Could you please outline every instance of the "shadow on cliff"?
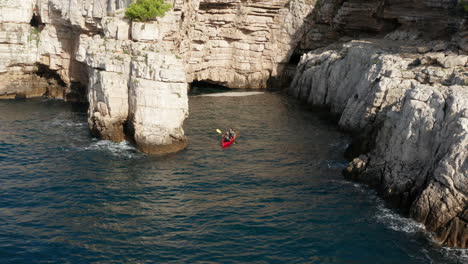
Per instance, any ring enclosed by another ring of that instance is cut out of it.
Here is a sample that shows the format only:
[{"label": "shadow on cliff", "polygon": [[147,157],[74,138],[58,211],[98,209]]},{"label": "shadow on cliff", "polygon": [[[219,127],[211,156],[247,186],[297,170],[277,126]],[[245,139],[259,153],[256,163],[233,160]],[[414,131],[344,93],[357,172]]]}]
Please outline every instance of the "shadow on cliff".
[{"label": "shadow on cliff", "polygon": [[284,60],[279,63],[274,70],[277,74],[276,76],[271,76],[267,81],[267,89],[275,91],[276,90],[282,90],[288,87],[292,81],[296,71],[296,68],[299,63],[304,51],[298,48],[311,27],[312,27],[314,23],[314,19],[317,15],[317,10],[318,10],[315,6],[304,19],[304,23],[295,31],[291,39],[293,43],[292,44],[292,48],[288,51],[287,56]]},{"label": "shadow on cliff", "polygon": [[[38,71],[36,74],[56,82],[60,88],[55,92],[62,94],[51,97],[62,97],[68,102],[87,103],[87,96],[88,74],[86,66],[82,63],[75,60],[76,52],[78,48],[81,31],[79,27],[73,27],[69,22],[62,19],[60,13],[51,12],[51,23],[46,25],[52,28],[58,42],[62,51],[60,54],[54,54],[46,53],[41,55],[40,63],[38,63]],[[41,32],[47,27],[42,22],[41,17],[35,14],[30,24]],[[50,65],[56,65],[53,67]]]}]

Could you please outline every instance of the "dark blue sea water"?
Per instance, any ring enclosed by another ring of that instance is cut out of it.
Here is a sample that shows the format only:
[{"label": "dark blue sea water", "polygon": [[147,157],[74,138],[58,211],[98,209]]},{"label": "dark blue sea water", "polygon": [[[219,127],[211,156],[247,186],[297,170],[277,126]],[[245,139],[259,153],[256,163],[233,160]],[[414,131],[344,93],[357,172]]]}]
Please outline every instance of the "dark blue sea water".
[{"label": "dark blue sea water", "polygon": [[[295,101],[278,94],[266,94],[242,97],[190,97],[191,116],[184,125],[191,141],[188,149],[180,153],[163,157],[151,157],[140,153],[127,143],[118,144],[92,138],[87,129],[85,108],[62,102],[42,100],[20,101],[0,101],[0,263],[360,263],[467,263],[467,251],[445,249],[433,244],[421,226],[388,210],[371,190],[343,179],[340,172],[345,164],[342,154],[349,140],[324,114],[306,108]],[[227,150],[220,149],[216,128],[224,129],[232,125],[241,132],[238,143]]]}]

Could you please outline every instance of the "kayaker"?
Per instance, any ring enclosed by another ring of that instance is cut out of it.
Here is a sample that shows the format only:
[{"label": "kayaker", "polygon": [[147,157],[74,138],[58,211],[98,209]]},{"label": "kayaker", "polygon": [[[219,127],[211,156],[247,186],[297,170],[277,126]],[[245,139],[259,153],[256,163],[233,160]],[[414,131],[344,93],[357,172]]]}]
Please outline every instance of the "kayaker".
[{"label": "kayaker", "polygon": [[226,132],[225,136],[224,134],[224,142],[227,142],[231,140],[229,132]]},{"label": "kayaker", "polygon": [[232,129],[234,128],[230,128],[228,133],[229,133],[230,138],[234,138],[234,137],[236,134],[234,130]]}]

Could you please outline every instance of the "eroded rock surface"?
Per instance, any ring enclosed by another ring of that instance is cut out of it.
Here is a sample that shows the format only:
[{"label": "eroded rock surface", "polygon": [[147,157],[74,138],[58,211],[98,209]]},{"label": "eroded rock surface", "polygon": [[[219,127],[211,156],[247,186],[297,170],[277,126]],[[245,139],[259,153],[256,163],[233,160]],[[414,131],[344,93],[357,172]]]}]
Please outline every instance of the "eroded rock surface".
[{"label": "eroded rock surface", "polygon": [[412,47],[410,42],[368,39],[334,46],[306,54],[302,57],[297,74],[289,90],[292,95],[315,105],[328,105],[333,112],[341,114],[339,123],[341,127],[362,134],[361,151],[363,155],[353,161],[346,171],[351,178],[365,182],[379,190],[382,195],[396,206],[407,210],[413,218],[425,223],[428,230],[436,232],[438,239],[445,244],[457,247],[466,247],[467,243],[468,165],[468,71],[467,56],[453,51],[435,52],[431,50],[432,44],[425,46],[420,43]]}]

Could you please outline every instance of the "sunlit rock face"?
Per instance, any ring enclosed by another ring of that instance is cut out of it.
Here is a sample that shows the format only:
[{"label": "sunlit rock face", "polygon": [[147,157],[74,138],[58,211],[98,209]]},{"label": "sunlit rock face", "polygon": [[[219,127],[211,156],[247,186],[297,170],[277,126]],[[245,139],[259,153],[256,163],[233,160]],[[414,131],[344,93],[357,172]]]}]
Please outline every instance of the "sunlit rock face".
[{"label": "sunlit rock face", "polygon": [[36,0],[18,1],[9,0],[0,2],[1,15],[0,73],[4,76],[1,80],[0,97],[7,98],[44,96],[89,102],[88,119],[91,131],[98,137],[115,141],[132,140],[143,151],[156,154],[181,150],[187,143],[182,126],[188,112],[187,83],[197,80],[221,84],[233,88],[266,88],[269,79],[280,74],[292,51],[303,33],[305,17],[311,12],[315,1],[296,0],[266,1],[170,1],[174,8],[163,17],[149,22],[131,22],[124,18],[124,10],[133,1],[129,0]]},{"label": "sunlit rock face", "polygon": [[33,31],[29,23],[33,15],[33,0],[25,1],[9,1],[0,1],[0,98],[14,98],[18,96],[28,97],[45,93],[45,88],[37,84],[43,80],[32,77],[30,73],[36,71],[35,63],[38,59],[37,54],[38,47],[37,42],[37,33]]},{"label": "sunlit rock face", "polygon": [[[183,59],[177,55],[177,48],[172,39],[164,39],[177,31],[180,11],[171,12],[164,18],[148,23],[132,23],[123,17],[124,8],[132,1],[97,1],[39,0],[37,1],[4,1],[0,3],[1,12],[0,57],[1,57],[0,74],[5,77],[1,79],[0,97],[5,98],[50,96],[69,100],[86,98],[89,103],[88,118],[90,128],[93,134],[101,138],[116,141],[131,140],[143,151],[153,154],[161,154],[178,151],[186,146],[187,142],[182,126],[188,114],[187,82]],[[16,16],[10,16],[11,12],[15,12]],[[73,97],[76,92],[82,93]]]},{"label": "sunlit rock face", "polygon": [[149,154],[162,154],[179,151],[188,144],[182,126],[184,121],[188,115],[188,86],[183,59],[174,53],[175,47],[172,41],[168,41],[164,39],[168,35],[174,33],[177,28],[165,27],[166,20],[175,14],[170,13],[167,17],[157,21],[148,23],[132,23],[120,17],[106,17],[103,24],[104,36],[95,35],[91,37],[83,33],[80,37],[79,46],[76,55],[76,60],[88,66],[89,84],[88,99],[90,106],[88,112],[88,120],[92,132],[99,137],[115,141],[129,140],[134,141],[139,149]]}]

